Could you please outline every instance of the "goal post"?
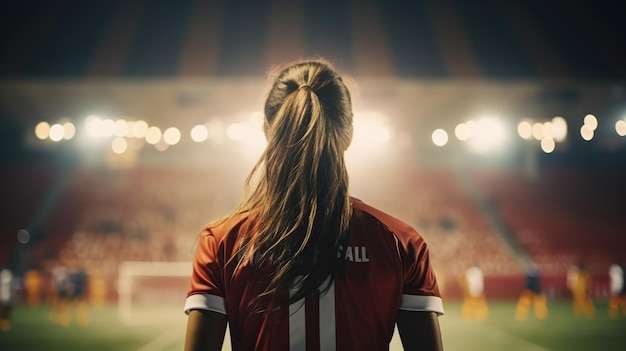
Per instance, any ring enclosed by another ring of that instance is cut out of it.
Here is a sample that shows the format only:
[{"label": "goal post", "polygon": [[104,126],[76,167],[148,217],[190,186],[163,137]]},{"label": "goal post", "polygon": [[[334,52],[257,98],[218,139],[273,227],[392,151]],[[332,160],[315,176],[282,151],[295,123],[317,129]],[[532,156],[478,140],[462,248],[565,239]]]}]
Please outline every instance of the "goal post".
[{"label": "goal post", "polygon": [[192,270],[192,262],[160,262],[126,261],[119,264],[118,279],[118,310],[119,318],[124,322],[130,324],[139,324],[150,322],[153,318],[162,319],[165,311],[178,311],[182,316],[187,291],[189,287]]}]

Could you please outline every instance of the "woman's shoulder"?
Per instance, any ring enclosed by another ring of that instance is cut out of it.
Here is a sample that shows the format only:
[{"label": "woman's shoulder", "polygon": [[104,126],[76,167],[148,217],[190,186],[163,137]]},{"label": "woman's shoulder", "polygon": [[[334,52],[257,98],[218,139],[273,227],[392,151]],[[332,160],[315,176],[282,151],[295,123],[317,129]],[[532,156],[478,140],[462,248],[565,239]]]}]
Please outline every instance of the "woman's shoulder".
[{"label": "woman's shoulder", "polygon": [[397,236],[420,236],[417,230],[403,220],[392,215],[376,207],[372,206],[357,198],[352,198],[353,214],[353,220],[362,221],[374,220],[381,224]]},{"label": "woman's shoulder", "polygon": [[228,235],[233,232],[237,233],[243,228],[248,226],[252,216],[251,216],[249,212],[245,212],[241,213],[237,213],[228,215],[214,220],[207,224],[204,228],[203,232],[207,235],[211,235],[220,240]]}]

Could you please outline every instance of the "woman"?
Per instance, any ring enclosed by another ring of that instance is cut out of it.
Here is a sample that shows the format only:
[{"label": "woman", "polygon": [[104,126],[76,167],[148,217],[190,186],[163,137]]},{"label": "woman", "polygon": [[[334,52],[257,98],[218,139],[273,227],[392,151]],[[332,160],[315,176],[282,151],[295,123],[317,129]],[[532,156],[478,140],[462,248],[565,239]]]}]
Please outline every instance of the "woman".
[{"label": "woman", "polygon": [[267,138],[267,147],[247,179],[241,203],[229,216],[207,226],[200,237],[194,260],[192,280],[185,307],[188,318],[185,350],[221,350],[226,326],[230,326],[233,350],[388,350],[396,324],[406,350],[442,350],[438,316],[444,311],[425,242],[415,230],[406,224],[348,195],[348,178],[343,155],[352,139],[352,111],[350,95],[342,79],[328,63],[317,60],[292,64],[280,72],[266,98],[264,131]]}]

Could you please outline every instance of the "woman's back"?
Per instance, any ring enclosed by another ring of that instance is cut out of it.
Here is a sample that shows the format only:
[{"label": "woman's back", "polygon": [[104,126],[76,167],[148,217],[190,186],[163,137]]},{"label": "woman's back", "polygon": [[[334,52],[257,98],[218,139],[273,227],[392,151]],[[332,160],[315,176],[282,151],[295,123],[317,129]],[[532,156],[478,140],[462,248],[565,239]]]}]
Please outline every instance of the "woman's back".
[{"label": "woman's back", "polygon": [[[231,214],[207,227],[200,237],[194,261],[193,275],[185,309],[189,316],[186,350],[221,347],[226,323],[230,324],[231,340],[235,350],[328,350],[387,349],[397,323],[404,346],[426,345],[426,349],[440,350],[441,344],[436,316],[443,311],[435,276],[431,268],[426,243],[412,227],[349,196],[344,154],[352,139],[353,117],[350,94],[341,77],[324,61],[308,61],[294,64],[283,69],[274,81],[264,105],[264,131],[267,138],[267,147],[245,182],[241,201]],[[422,329],[419,338],[411,330],[416,327]]]}]

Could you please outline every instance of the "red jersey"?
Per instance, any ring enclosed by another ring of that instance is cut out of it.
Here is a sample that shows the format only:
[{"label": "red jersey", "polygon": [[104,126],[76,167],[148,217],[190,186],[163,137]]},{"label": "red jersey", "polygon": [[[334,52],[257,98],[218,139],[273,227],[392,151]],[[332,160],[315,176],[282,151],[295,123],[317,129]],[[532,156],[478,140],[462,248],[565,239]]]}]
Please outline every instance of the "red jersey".
[{"label": "red jersey", "polygon": [[286,308],[265,314],[257,313],[249,309],[249,302],[264,290],[264,279],[258,268],[244,265],[235,271],[236,259],[229,261],[237,254],[239,233],[251,223],[247,216],[233,218],[217,226],[208,226],[200,237],[193,265],[193,273],[185,307],[186,313],[194,309],[209,310],[227,314],[233,350],[388,350],[394,331],[398,310],[427,311],[443,314],[443,306],[435,275],[431,266],[426,242],[411,226],[354,198],[351,231],[346,247],[341,247],[337,256],[346,260],[343,272],[335,274],[334,282],[326,293],[322,294],[318,291]]}]

